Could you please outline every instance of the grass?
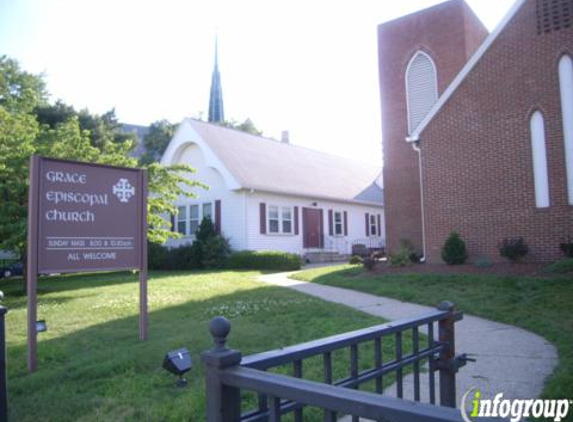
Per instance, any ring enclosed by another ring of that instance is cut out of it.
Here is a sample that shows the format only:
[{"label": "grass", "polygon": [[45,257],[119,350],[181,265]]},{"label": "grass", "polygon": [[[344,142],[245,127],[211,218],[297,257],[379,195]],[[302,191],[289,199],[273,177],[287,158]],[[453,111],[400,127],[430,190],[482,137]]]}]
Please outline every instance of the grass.
[{"label": "grass", "polygon": [[545,278],[498,276],[410,274],[375,275],[364,273],[361,267],[347,265],[336,267],[319,268],[296,274],[297,279],[335,286],[426,305],[434,306],[443,300],[450,300],[466,313],[517,326],[541,335],[557,347],[560,361],[555,373],[548,379],[543,392],[543,397],[555,399],[562,398],[573,399],[573,277],[557,275]]},{"label": "grass", "polygon": [[[48,332],[39,334],[39,370],[30,376],[26,368],[26,298],[20,294],[20,281],[1,281],[0,288],[7,295],[3,304],[9,308],[6,322],[8,349],[10,420],[22,422],[168,421],[204,421],[204,381],[200,353],[213,345],[207,326],[210,319],[217,315],[227,316],[233,324],[228,345],[246,355],[382,323],[382,319],[281,288],[261,284],[255,281],[258,272],[196,272],[192,273],[152,273],[149,282],[150,329],[148,342],[137,341],[138,295],[137,277],[129,273],[50,277],[40,278],[38,319],[46,319],[49,327]],[[194,366],[188,375],[189,385],[186,389],[175,388],[175,378],[160,367],[165,352],[181,347],[189,348]],[[304,363],[305,376],[319,377],[321,369],[321,359]],[[348,372],[348,358],[337,360],[336,372],[340,375]],[[389,341],[384,353],[391,354],[392,345]]]},{"label": "grass", "polygon": [[561,274],[568,273],[573,273],[573,258],[566,257],[561,259],[546,267],[545,266],[545,271],[551,273]]}]

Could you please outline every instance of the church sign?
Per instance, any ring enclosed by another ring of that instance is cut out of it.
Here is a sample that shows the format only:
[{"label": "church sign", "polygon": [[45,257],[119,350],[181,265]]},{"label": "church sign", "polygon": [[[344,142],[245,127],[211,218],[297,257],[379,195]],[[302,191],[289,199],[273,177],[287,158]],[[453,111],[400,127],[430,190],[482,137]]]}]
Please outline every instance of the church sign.
[{"label": "church sign", "polygon": [[29,212],[28,223],[28,305],[29,367],[30,371],[36,370],[36,325],[37,303],[36,287],[38,274],[126,270],[140,270],[140,338],[145,339],[147,335],[147,192],[147,173],[143,170],[31,156],[30,164]]},{"label": "church sign", "polygon": [[142,193],[142,173],[140,169],[121,168],[41,158],[37,176],[38,192],[37,220],[38,224],[38,273],[53,273],[129,269],[139,269],[141,265],[142,224],[144,200]]}]

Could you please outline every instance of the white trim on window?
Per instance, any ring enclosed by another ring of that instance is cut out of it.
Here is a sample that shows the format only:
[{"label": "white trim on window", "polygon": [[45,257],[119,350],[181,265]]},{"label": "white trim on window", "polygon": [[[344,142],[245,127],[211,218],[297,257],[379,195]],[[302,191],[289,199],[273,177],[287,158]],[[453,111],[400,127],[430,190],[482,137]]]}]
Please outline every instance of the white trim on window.
[{"label": "white trim on window", "polygon": [[567,183],[568,201],[569,205],[573,205],[573,61],[570,56],[565,55],[560,59],[559,66],[559,75],[563,130],[565,157]]},{"label": "white trim on window", "polygon": [[343,211],[333,211],[333,235],[336,236],[344,236],[344,228]]},{"label": "white trim on window", "polygon": [[369,225],[370,231],[369,236],[377,236],[378,234],[377,214],[370,214],[369,217]]},{"label": "white trim on window", "polygon": [[176,220],[176,227],[173,229],[186,237],[194,237],[197,229],[205,216],[209,216],[215,225],[214,201],[209,201],[207,202],[192,203],[177,206],[178,210],[178,214]]},{"label": "white trim on window", "polygon": [[531,142],[533,161],[534,183],[536,208],[546,208],[550,206],[549,192],[548,172],[546,150],[545,127],[543,114],[537,110],[532,115],[530,121]]},{"label": "white trim on window", "polygon": [[294,212],[292,206],[282,206],[269,204],[267,207],[267,234],[274,235],[290,235],[294,234]]},{"label": "white trim on window", "polygon": [[188,225],[189,229],[187,235],[190,236],[194,236],[202,220],[200,216],[200,208],[199,204],[189,204],[188,207],[189,211],[188,216],[189,214],[189,221]]},{"label": "white trim on window", "polygon": [[176,220],[176,226],[174,229],[175,232],[179,233],[184,236],[186,236],[188,231],[187,224],[187,207],[185,206],[178,206],[178,212]]},{"label": "white trim on window", "polygon": [[407,107],[408,129],[409,134],[413,133],[420,124],[432,109],[434,105],[438,100],[438,91],[437,72],[435,64],[431,57],[423,51],[417,51],[408,64],[405,74]]}]

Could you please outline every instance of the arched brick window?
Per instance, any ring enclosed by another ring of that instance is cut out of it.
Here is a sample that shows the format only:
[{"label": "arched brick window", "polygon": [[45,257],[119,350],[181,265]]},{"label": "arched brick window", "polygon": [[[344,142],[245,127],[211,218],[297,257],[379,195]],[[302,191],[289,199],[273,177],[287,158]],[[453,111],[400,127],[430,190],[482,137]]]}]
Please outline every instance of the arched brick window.
[{"label": "arched brick window", "polygon": [[408,113],[408,130],[410,134],[415,130],[429,112],[438,99],[437,73],[435,65],[430,56],[422,51],[418,51],[409,62],[406,71],[406,89]]},{"label": "arched brick window", "polygon": [[567,180],[568,204],[573,206],[573,59],[569,56],[564,54],[559,63],[559,71],[560,89],[562,116],[563,133]]}]

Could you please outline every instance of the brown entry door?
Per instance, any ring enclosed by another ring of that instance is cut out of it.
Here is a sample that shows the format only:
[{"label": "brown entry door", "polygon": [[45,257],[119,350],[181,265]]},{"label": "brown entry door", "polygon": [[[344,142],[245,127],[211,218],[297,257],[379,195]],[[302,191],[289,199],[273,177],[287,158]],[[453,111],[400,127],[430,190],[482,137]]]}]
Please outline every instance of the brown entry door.
[{"label": "brown entry door", "polygon": [[306,248],[322,248],[323,243],[322,234],[322,218],[323,220],[322,211],[319,209],[303,208],[303,246]]}]

